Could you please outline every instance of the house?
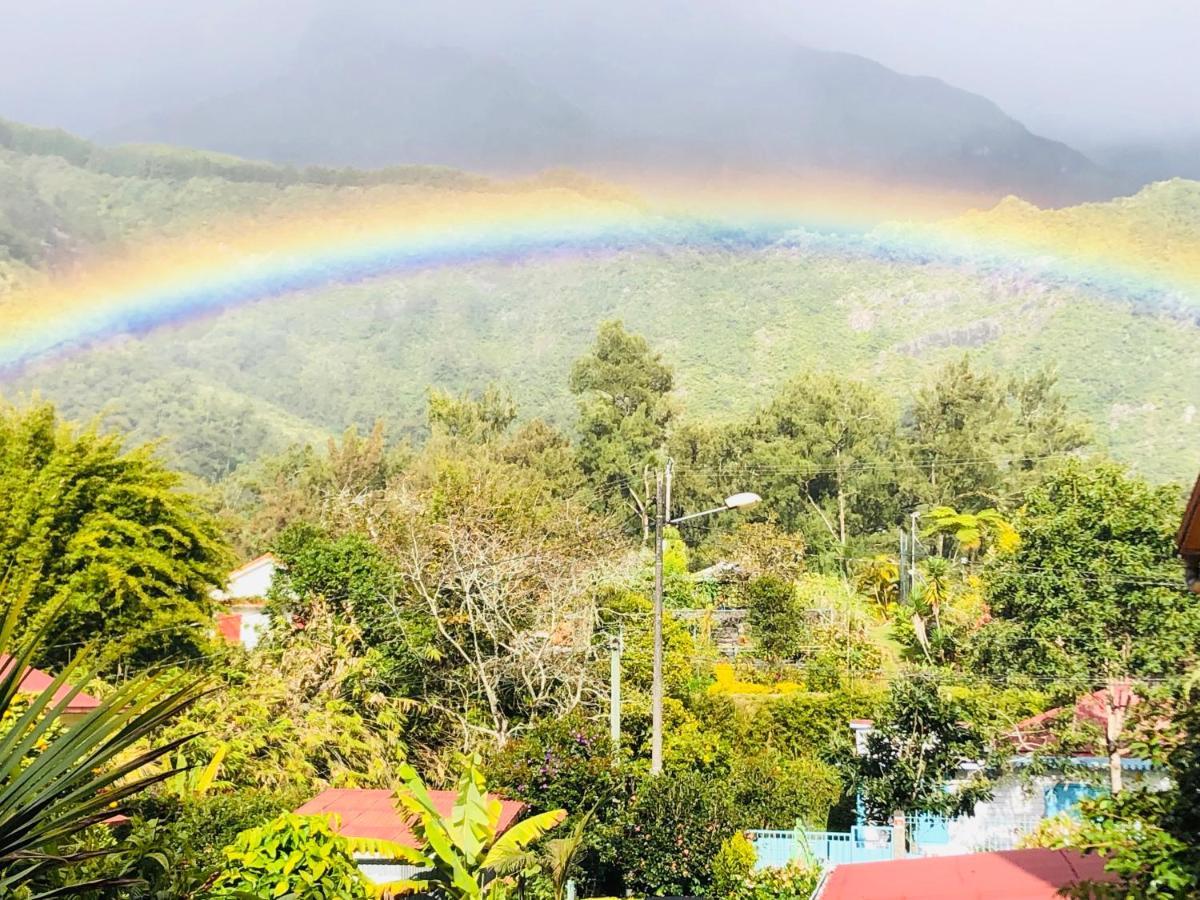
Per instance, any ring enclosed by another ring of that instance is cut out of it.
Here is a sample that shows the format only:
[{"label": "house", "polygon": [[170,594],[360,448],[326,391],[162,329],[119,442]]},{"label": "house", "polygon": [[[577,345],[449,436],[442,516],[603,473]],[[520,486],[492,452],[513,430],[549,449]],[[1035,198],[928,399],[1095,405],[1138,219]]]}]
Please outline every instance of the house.
[{"label": "house", "polygon": [[216,620],[218,633],[230,643],[253,649],[268,626],[269,620],[266,610],[266,599],[280,565],[272,554],[268,553],[247,562],[230,573],[224,590],[213,591],[212,597],[223,607]]},{"label": "house", "polygon": [[[404,816],[396,810],[393,791],[385,789],[328,789],[294,811],[301,815],[321,815],[329,817],[334,828],[344,837],[385,840],[415,849],[421,849]],[[378,884],[413,877],[417,869],[390,859],[381,859],[362,854],[355,854],[360,868],[368,879]],[[524,812],[525,804],[501,799],[501,812],[497,827],[500,834],[512,826]],[[435,807],[443,817],[449,818],[457,796],[457,792],[430,790],[429,795]]]},{"label": "house", "polygon": [[1190,497],[1177,537],[1177,549],[1185,564],[1185,578],[1188,588],[1194,593],[1200,594],[1200,478],[1198,478]]},{"label": "house", "polygon": [[[950,819],[927,815],[915,815],[909,825],[910,852],[921,857],[1016,849],[1022,839],[1035,830],[1044,819],[1076,812],[1081,801],[1107,792],[1109,760],[1103,740],[1109,707],[1128,710],[1141,701],[1126,685],[1118,684],[1080,697],[1073,706],[1056,708],[1017,723],[1005,736],[1013,752],[1010,761],[1016,771],[1000,778],[994,785],[991,799],[977,804],[972,815]],[[1165,787],[1165,775],[1153,769],[1149,761],[1134,757],[1121,758],[1122,777],[1129,786]],[[1069,716],[1075,728],[1088,727],[1097,733],[1096,743],[1058,752],[1056,725]],[[860,753],[866,750],[864,719],[852,723]],[[1037,761],[1039,773],[1022,772]]]},{"label": "house", "polygon": [[[1107,792],[1109,760],[1102,739],[1107,710],[1112,706],[1128,709],[1140,702],[1127,685],[1114,685],[1111,695],[1108,688],[1080,697],[1073,706],[1053,709],[1016,724],[1006,736],[1013,752],[1011,759],[1015,771],[1000,778],[993,787],[991,800],[979,802],[971,815],[948,819],[937,815],[919,814],[907,816],[907,854],[922,857],[945,856],[1012,850],[1044,820],[1062,814],[1072,815],[1081,801]],[[748,833],[755,844],[760,867],[780,866],[802,856],[812,856],[827,866],[885,860],[898,855],[891,826],[869,824],[860,805],[857,825],[846,832],[804,830],[758,831]],[[1127,786],[1161,789],[1167,787],[1167,777],[1146,760],[1134,757],[1121,757],[1121,771]],[[1075,747],[1070,751],[1057,751],[1055,723],[1070,715],[1075,726],[1098,726],[1098,746]],[[850,721],[857,754],[866,754],[873,723],[865,718]],[[970,773],[970,763],[962,765],[964,777]],[[1036,761],[1038,771],[1030,775],[1030,768]]]},{"label": "house", "polygon": [[[71,725],[100,706],[100,700],[86,693],[78,692],[69,702],[62,714],[64,724]],[[39,669],[32,668],[27,669],[18,686],[18,694],[38,695],[51,686],[55,680],[53,676]],[[54,693],[52,702],[56,705],[70,695],[75,687],[65,682]],[[0,654],[0,674],[7,674],[13,663],[12,657],[6,654]]]},{"label": "house", "polygon": [[1116,882],[1116,876],[1105,871],[1103,858],[1063,850],[1031,849],[980,853],[954,857],[892,860],[837,867],[826,876],[814,896],[814,900],[1061,900],[1063,889],[1083,882]]}]

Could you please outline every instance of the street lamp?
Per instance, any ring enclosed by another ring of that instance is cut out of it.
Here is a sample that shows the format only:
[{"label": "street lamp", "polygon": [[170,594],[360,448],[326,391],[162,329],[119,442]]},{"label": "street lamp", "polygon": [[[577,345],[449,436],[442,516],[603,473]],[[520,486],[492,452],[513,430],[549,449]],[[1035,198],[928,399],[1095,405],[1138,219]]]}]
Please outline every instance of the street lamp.
[{"label": "street lamp", "polygon": [[671,468],[668,464],[665,480],[662,474],[658,474],[655,525],[654,637],[652,703],[652,747],[651,774],[661,774],[663,763],[663,584],[664,527],[728,511],[747,508],[761,501],[759,495],[749,492],[736,493],[726,498],[724,505],[700,512],[669,518],[664,495],[669,496]]}]

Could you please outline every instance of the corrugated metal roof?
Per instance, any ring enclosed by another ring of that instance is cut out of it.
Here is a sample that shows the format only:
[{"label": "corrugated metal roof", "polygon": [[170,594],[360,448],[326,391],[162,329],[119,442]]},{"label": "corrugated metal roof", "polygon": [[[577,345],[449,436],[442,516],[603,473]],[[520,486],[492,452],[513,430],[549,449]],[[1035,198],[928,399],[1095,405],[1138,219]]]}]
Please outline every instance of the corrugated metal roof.
[{"label": "corrugated metal roof", "polygon": [[[336,830],[344,836],[387,840],[415,848],[420,848],[406,821],[396,810],[393,791],[382,789],[328,789],[294,811],[302,815],[336,815],[341,818]],[[524,810],[524,803],[503,800],[499,826],[501,832],[507,830]],[[457,794],[451,791],[430,791],[429,795],[439,813],[447,818],[450,814]]]},{"label": "corrugated metal roof", "polygon": [[[54,682],[54,677],[40,669],[28,668],[19,685],[19,692],[27,694],[40,694]],[[98,707],[101,701],[91,695],[81,692],[71,700],[65,711],[69,714],[86,713]],[[55,705],[60,702],[74,690],[72,685],[65,683],[55,691],[53,697]],[[0,673],[6,673],[12,665],[12,656],[0,653]]]},{"label": "corrugated metal roof", "polygon": [[841,865],[832,871],[818,895],[819,900],[1061,900],[1060,889],[1084,881],[1116,881],[1115,877],[1103,870],[1103,861],[1097,856],[1083,856],[1073,851],[1034,849]]}]

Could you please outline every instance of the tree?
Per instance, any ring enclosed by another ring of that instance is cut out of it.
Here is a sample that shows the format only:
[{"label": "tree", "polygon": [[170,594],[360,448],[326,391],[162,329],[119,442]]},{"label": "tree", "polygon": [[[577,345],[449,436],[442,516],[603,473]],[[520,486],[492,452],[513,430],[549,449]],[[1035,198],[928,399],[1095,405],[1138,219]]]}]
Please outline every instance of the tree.
[{"label": "tree", "polygon": [[807,373],[790,381],[747,428],[745,466],[763,470],[758,477],[769,508],[778,513],[784,525],[794,529],[813,515],[843,558],[851,535],[888,526],[897,516],[895,487],[890,487],[892,446],[897,426],[896,414],[874,389],[865,384],[828,375]]},{"label": "tree", "polygon": [[759,649],[768,657],[777,661],[796,659],[800,654],[803,643],[808,634],[808,619],[804,605],[800,602],[793,584],[771,576],[764,576],[749,582],[745,593],[749,614],[750,625]]},{"label": "tree", "polygon": [[500,832],[501,801],[489,795],[477,756],[468,760],[458,779],[456,800],[448,817],[439,812],[419,774],[408,765],[401,769],[402,786],[396,791],[396,803],[422,847],[419,851],[389,841],[356,839],[351,844],[356,850],[383,854],[409,863],[423,870],[410,879],[389,883],[379,890],[396,894],[418,893],[439,900],[478,900],[503,897],[505,887],[500,877],[520,871],[529,860],[526,847],[566,819],[566,812],[560,809],[537,814],[511,826],[507,831]]},{"label": "tree", "polygon": [[[1107,685],[1106,697],[1129,696],[1131,679],[1166,677],[1193,663],[1200,655],[1200,607],[1182,598],[1173,539],[1180,518],[1181,498],[1175,486],[1154,487],[1115,464],[1071,461],[1048,475],[1032,490],[1014,523],[1022,541],[1011,553],[998,555],[985,570],[985,595],[993,618],[979,633],[974,656],[977,666],[995,674],[1027,674],[1058,680],[1077,694]],[[1108,753],[1118,774],[1123,703],[1109,704]]]},{"label": "tree", "polygon": [[619,496],[640,521],[644,541],[649,535],[652,483],[650,472],[660,464],[673,412],[668,399],[673,386],[672,370],[651,349],[643,337],[626,332],[621,322],[611,321],[601,324],[593,351],[577,360],[570,374],[570,391],[579,397],[579,464],[601,497]]},{"label": "tree", "polygon": [[469,444],[485,443],[502,435],[516,418],[517,408],[510,394],[491,384],[485,391],[474,397],[468,391],[457,395],[431,388],[428,395],[428,418],[430,428],[434,435],[461,440]]},{"label": "tree", "polygon": [[[24,600],[10,601],[0,622],[0,651],[9,661],[0,672],[0,895],[9,896],[28,889],[30,897],[55,896],[108,886],[110,879],[64,887],[72,881],[62,874],[96,855],[70,843],[91,826],[127,812],[129,802],[148,787],[175,774],[175,769],[155,770],[152,765],[189,741],[187,735],[160,744],[146,740],[197,699],[205,689],[199,679],[179,683],[135,677],[111,693],[69,729],[58,728],[60,716],[94,674],[83,653],[63,668],[51,684],[26,704],[18,700],[21,683],[43,640],[56,625],[52,614],[18,640],[16,630],[25,613]],[[99,853],[112,856],[125,848],[115,842]],[[53,875],[56,887],[40,893],[46,875]],[[66,696],[56,700],[56,694],[65,689]]]},{"label": "tree", "polygon": [[52,407],[41,403],[24,410],[0,406],[0,569],[10,591],[28,597],[27,612],[33,617],[55,610],[54,641],[40,647],[39,663],[65,663],[82,645],[106,637],[103,661],[107,666],[139,667],[167,659],[197,657],[207,650],[212,608],[209,591],[222,586],[232,560],[217,523],[195,495],[182,489],[182,477],[166,468],[146,445],[126,452],[117,436],[100,433],[94,425],[80,430],[59,422]]},{"label": "tree", "polygon": [[1200,708],[1195,703],[1192,687],[1184,687],[1175,724],[1180,739],[1166,756],[1172,783],[1164,790],[1139,789],[1086,801],[1081,806],[1082,822],[1068,826],[1040,836],[1040,846],[1067,847],[1104,856],[1106,869],[1119,877],[1118,884],[1082,884],[1069,895],[1084,900],[1125,900],[1131,898],[1193,898],[1200,890],[1200,811],[1195,800],[1200,789]]},{"label": "tree", "polygon": [[621,548],[615,537],[584,505],[564,497],[547,503],[550,488],[530,472],[482,458],[436,460],[429,484],[417,479],[398,484],[368,510],[380,546],[399,575],[396,596],[381,598],[384,613],[393,616],[397,638],[420,629],[419,640],[428,641],[426,656],[437,664],[425,666],[424,704],[455,722],[461,747],[472,748],[481,740],[500,746],[537,716],[566,714],[583,700],[589,683],[596,590],[616,560]]},{"label": "tree", "polygon": [[223,851],[226,865],[203,896],[225,900],[272,899],[281,896],[298,900],[366,900],[368,893],[365,881],[345,839],[336,834],[324,818],[285,813],[265,825],[245,830]]},{"label": "tree", "polygon": [[[949,816],[970,815],[977,802],[990,798],[991,753],[981,729],[969,723],[967,713],[958,702],[943,694],[931,674],[917,673],[895,680],[888,700],[867,739],[866,753],[854,758],[853,770],[868,817],[874,822],[893,821],[896,827],[894,840],[903,841],[906,813],[926,813]],[[967,761],[980,767],[964,777],[962,766]]]},{"label": "tree", "polygon": [[1051,370],[1006,380],[974,369],[967,356],[944,366],[917,394],[905,421],[905,436],[910,448],[912,471],[908,485],[916,502],[968,511],[1005,503],[1019,496],[1051,457],[1060,456],[1086,445],[1088,433],[1069,413]]}]

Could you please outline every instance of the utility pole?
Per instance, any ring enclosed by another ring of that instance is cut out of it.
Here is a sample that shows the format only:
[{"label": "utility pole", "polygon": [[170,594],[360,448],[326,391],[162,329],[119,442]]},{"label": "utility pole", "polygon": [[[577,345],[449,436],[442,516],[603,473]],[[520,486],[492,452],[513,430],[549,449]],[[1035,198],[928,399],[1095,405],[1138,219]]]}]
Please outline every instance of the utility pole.
[{"label": "utility pole", "polygon": [[914,511],[910,515],[909,561],[910,562],[909,575],[910,590],[915,588],[917,575],[917,557],[918,541],[917,524],[919,516],[918,512]]},{"label": "utility pole", "polygon": [[610,733],[615,755],[619,756],[621,748],[621,657],[623,641],[620,634],[611,636],[609,640],[610,660]]},{"label": "utility pole", "polygon": [[663,583],[664,527],[666,519],[665,499],[670,472],[668,468],[666,476],[660,471],[656,476],[656,498],[654,543],[655,547],[653,663],[651,775],[661,774],[663,767],[663,697],[664,693],[663,676]]}]

